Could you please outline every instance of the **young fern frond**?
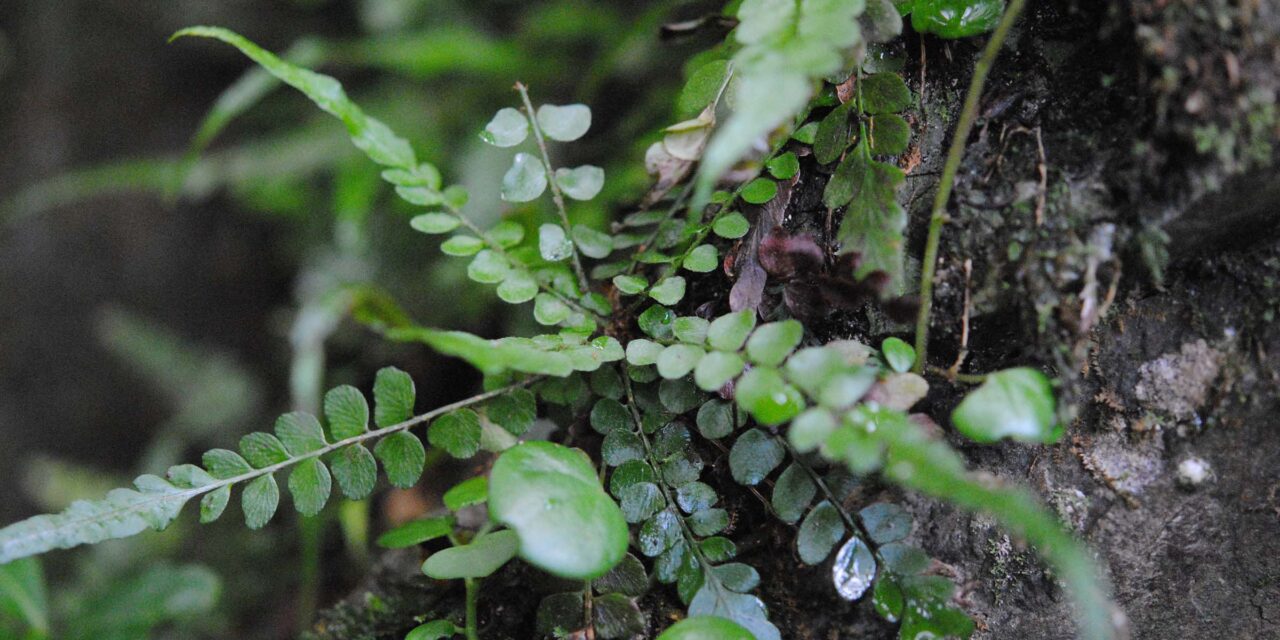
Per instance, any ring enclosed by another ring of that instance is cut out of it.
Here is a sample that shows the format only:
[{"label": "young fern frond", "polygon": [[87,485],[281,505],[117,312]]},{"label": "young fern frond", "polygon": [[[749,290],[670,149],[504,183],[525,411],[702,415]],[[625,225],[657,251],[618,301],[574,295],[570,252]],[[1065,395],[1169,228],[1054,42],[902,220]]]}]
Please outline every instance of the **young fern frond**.
[{"label": "young fern frond", "polygon": [[[448,423],[449,416],[484,402],[497,400],[533,382],[534,378],[413,416],[414,392],[412,380],[402,371],[389,367],[380,371],[374,386],[374,429],[368,429],[369,410],[365,397],[352,387],[338,387],[327,393],[324,404],[330,432],[326,434],[316,417],[300,412],[285,414],[276,422],[274,434],[255,432],[241,438],[239,452],[217,448],[203,455],[203,467],[187,464],[171,467],[164,478],[154,475],[139,475],[132,489],[115,489],[102,501],[78,501],[60,514],[37,516],[0,529],[0,563],[53,550],[131,536],[148,529],[166,529],[189,500],[201,496],[201,522],[210,522],[220,517],[229,502],[233,485],[244,485],[241,502],[247,526],[257,529],[265,525],[277,510],[280,492],[274,473],[293,468],[287,483],[298,511],[308,516],[319,512],[329,498],[333,478],[349,499],[363,499],[374,489],[378,461],[391,484],[405,488],[416,483],[424,468],[425,450],[420,439],[408,430],[431,421],[432,441],[452,441],[461,436],[445,432],[465,429]],[[365,445],[376,441],[372,454]],[[479,424],[473,438],[479,439]]]}]

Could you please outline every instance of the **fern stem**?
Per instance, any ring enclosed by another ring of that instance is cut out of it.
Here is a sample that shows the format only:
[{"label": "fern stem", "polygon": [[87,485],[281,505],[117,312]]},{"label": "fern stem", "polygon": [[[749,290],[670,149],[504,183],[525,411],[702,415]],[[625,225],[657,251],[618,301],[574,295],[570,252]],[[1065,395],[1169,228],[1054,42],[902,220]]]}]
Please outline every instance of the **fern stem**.
[{"label": "fern stem", "polygon": [[[711,564],[706,558],[697,542],[696,537],[681,514],[670,488],[660,472],[656,479],[656,483],[662,492],[666,502],[666,508],[673,509],[682,534],[690,552],[696,557],[703,572],[704,580],[710,582],[720,582],[711,569]],[[622,379],[628,402],[628,409],[637,433],[645,449],[645,455],[647,463],[656,469],[661,469],[654,455],[648,438],[644,431],[641,417],[638,411],[631,381],[626,372],[622,371]]]},{"label": "fern stem", "polygon": [[[547,146],[526,87],[523,83],[517,82],[514,87],[519,92],[538,147],[541,153],[545,174],[552,192],[552,196],[567,237],[571,238],[571,227],[563,195],[555,179]],[[582,266],[577,245],[571,241],[572,249],[571,257],[573,266],[583,293],[589,292],[589,282]]]},{"label": "fern stem", "polygon": [[465,635],[468,640],[479,640],[478,629],[478,613],[479,580],[474,578],[464,578],[465,592]]},{"label": "fern stem", "polygon": [[947,221],[946,208],[968,139],[977,118],[978,105],[989,72],[1012,26],[1024,8],[1025,0],[1011,0],[999,24],[992,35],[976,65],[944,165],[942,174],[933,204],[923,260],[920,287],[920,308],[917,320],[915,348],[918,355],[913,370],[918,374],[922,372],[927,359],[928,334],[932,301],[932,294],[942,228]]}]

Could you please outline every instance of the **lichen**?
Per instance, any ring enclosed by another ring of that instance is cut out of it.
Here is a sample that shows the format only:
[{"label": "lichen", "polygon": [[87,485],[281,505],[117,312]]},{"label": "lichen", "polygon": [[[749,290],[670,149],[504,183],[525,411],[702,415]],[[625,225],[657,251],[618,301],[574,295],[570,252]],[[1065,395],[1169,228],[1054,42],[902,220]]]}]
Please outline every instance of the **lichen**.
[{"label": "lichen", "polygon": [[1207,344],[1205,340],[1199,339],[1182,345],[1180,351],[1166,354],[1141,366],[1139,370],[1139,380],[1134,389],[1134,395],[1144,409],[1168,417],[1182,426],[1199,425],[1200,419],[1196,411],[1204,405],[1225,361],[1225,355]]}]

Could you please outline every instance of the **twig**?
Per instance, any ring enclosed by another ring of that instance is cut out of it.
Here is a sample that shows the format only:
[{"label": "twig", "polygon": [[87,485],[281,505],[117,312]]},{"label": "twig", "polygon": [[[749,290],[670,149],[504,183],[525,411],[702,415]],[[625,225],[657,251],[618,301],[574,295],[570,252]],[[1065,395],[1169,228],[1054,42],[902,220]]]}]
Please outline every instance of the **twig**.
[{"label": "twig", "polygon": [[[520,94],[538,147],[542,155],[544,170],[551,189],[554,202],[562,222],[566,236],[571,236],[571,225],[567,215],[567,211],[563,195],[555,179],[547,147],[526,87],[523,83],[517,82],[514,87]],[[576,243],[572,243],[571,257],[573,266],[583,293],[589,292],[589,282],[581,263]]]},{"label": "twig", "polygon": [[1038,126],[1034,129],[1037,146],[1038,165],[1037,163],[1039,179],[1035,215],[1035,222],[1037,227],[1042,226],[1047,196],[1047,167],[1046,156],[1042,140],[1041,128]]},{"label": "twig", "polygon": [[932,303],[933,279],[935,274],[942,228],[947,220],[945,211],[966,145],[967,141],[977,117],[978,104],[989,72],[1013,24],[1024,8],[1025,0],[1011,0],[1004,14],[976,66],[944,166],[932,209],[922,268],[920,291],[920,310],[917,321],[915,349],[918,355],[914,368],[916,373],[923,371],[927,356],[928,332]]}]

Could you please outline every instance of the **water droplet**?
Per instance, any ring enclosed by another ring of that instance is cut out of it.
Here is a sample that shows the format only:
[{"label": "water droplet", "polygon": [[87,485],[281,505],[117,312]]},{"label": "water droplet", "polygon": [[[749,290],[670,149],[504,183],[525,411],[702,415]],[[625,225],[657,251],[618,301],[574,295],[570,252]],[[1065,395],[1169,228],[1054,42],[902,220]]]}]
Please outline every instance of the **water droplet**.
[{"label": "water droplet", "polygon": [[876,572],[876,562],[870,548],[858,537],[851,537],[837,552],[832,571],[833,582],[839,595],[850,602],[863,596],[873,583]]}]

